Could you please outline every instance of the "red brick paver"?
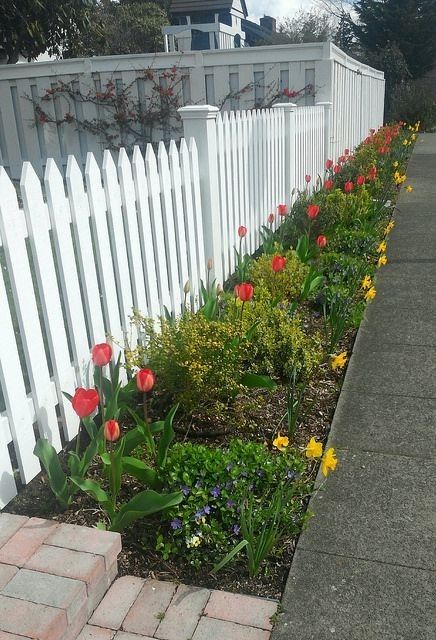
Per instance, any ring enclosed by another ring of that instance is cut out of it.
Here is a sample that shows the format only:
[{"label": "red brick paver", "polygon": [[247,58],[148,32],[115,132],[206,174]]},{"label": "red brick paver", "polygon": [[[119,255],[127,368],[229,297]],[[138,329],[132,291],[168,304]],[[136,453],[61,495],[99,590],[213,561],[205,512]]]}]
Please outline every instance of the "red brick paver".
[{"label": "red brick paver", "polygon": [[176,585],[169,582],[161,582],[154,580],[148,580],[144,585],[139,596],[129,612],[122,626],[122,630],[146,636],[153,636],[161,620],[164,616],[176,589]]},{"label": "red brick paver", "polygon": [[15,575],[18,571],[18,568],[12,565],[0,564],[0,591],[6,586]]},{"label": "red brick paver", "polygon": [[121,538],[119,533],[109,532],[105,532],[103,536],[101,530],[88,528],[76,525],[61,523],[45,541],[46,544],[76,551],[91,553],[97,555],[102,555],[105,559],[106,568],[108,569],[112,566],[121,550]]},{"label": "red brick paver", "polygon": [[265,599],[219,591],[213,591],[204,613],[209,617],[267,630],[272,630],[271,617],[277,612],[277,602],[272,601]]},{"label": "red brick paver", "polygon": [[155,637],[161,640],[177,640],[191,638],[197,626],[205,606],[210,596],[210,591],[206,589],[201,589],[180,584],[165,614],[155,633]]},{"label": "red brick paver", "polygon": [[22,516],[6,513],[0,513],[0,548],[27,522],[29,518]]},{"label": "red brick paver", "polygon": [[121,628],[123,621],[139,594],[145,582],[143,579],[131,576],[125,576],[118,579],[107,593],[95,611],[90,620],[90,624],[117,630]]},{"label": "red brick paver", "polygon": [[112,640],[114,633],[112,630],[90,625],[86,625],[80,634],[77,640]]},{"label": "red brick paver", "polygon": [[4,563],[22,567],[42,544],[47,537],[57,526],[55,522],[38,518],[31,518],[0,548],[0,563]]},{"label": "red brick paver", "polygon": [[26,564],[25,568],[84,581],[92,588],[97,585],[98,582],[104,574],[105,568],[104,560],[101,556],[64,549],[48,545],[42,545]]},{"label": "red brick paver", "polygon": [[40,640],[57,640],[67,630],[67,620],[65,611],[51,607],[1,595],[0,596],[0,629],[8,632],[33,638]]},{"label": "red brick paver", "polygon": [[192,640],[269,640],[270,638],[270,632],[256,628],[243,625],[239,625],[232,622],[224,621],[210,618],[202,617],[197,628]]}]

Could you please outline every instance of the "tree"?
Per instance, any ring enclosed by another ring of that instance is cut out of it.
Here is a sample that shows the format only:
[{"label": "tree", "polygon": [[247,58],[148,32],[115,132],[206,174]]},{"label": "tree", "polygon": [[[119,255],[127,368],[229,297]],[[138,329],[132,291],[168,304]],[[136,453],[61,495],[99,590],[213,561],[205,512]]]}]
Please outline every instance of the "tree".
[{"label": "tree", "polygon": [[279,25],[277,33],[272,34],[269,38],[262,41],[258,44],[297,44],[315,42],[321,42],[334,39],[335,26],[331,17],[327,13],[314,9],[310,10],[301,10],[292,18],[285,18]]},{"label": "tree", "polygon": [[52,55],[61,56],[64,48],[71,41],[75,40],[82,31],[89,29],[90,24],[89,17],[97,0],[0,0],[0,57],[6,58],[7,64],[16,63],[21,55],[31,61],[43,52],[47,52]]},{"label": "tree", "polygon": [[436,59],[436,39],[434,35],[436,31],[436,0],[360,0],[355,3],[355,9],[358,19],[353,28],[356,37],[362,48],[373,55],[397,47],[401,53],[413,78],[418,78],[434,67]]},{"label": "tree", "polygon": [[101,0],[93,12],[93,22],[96,26],[85,33],[82,39],[75,42],[69,49],[66,55],[71,57],[144,53],[162,51],[163,45],[162,27],[169,23],[167,13],[160,3],[141,0],[121,0],[121,2],[115,2],[111,0]]}]

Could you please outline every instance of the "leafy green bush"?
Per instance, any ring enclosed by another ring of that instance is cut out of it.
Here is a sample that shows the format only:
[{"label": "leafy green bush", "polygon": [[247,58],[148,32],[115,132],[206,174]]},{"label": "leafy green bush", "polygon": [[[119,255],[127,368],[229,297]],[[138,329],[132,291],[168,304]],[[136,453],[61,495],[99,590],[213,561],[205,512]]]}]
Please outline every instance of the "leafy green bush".
[{"label": "leafy green bush", "polygon": [[222,414],[230,399],[234,398],[241,389],[240,380],[245,371],[244,366],[246,347],[244,341],[239,349],[230,348],[230,343],[238,336],[239,326],[236,322],[209,320],[201,313],[186,313],[174,322],[162,321],[160,332],[147,325],[145,346],[140,346],[130,354],[129,365],[142,366],[145,362],[156,374],[164,400],[168,403],[180,403],[180,409],[189,414]]},{"label": "leafy green bush", "polygon": [[[281,254],[278,250],[275,254],[269,255],[264,254],[250,264],[249,275],[249,279],[254,286],[256,299],[268,297],[271,299],[279,299],[281,302],[292,301],[300,292],[301,287],[309,269],[298,258],[295,252],[291,250]],[[273,257],[279,254],[286,258],[287,262],[283,270],[279,272],[274,272],[271,265]]]},{"label": "leafy green bush", "polygon": [[413,124],[420,120],[422,130],[427,131],[434,129],[436,126],[436,105],[430,91],[426,90],[425,88],[412,83],[406,83],[396,86],[390,98],[388,116],[389,120],[401,120]]},{"label": "leafy green bush", "polygon": [[[278,454],[271,453],[264,444],[232,440],[227,448],[223,449],[190,443],[174,445],[169,452],[166,471],[162,478],[165,487],[181,490],[186,498],[168,512],[168,520],[159,530],[155,547],[166,558],[173,554],[186,558],[192,565],[213,564],[231,550],[240,539],[240,507],[248,494],[259,498],[283,481],[298,483],[297,491],[289,492],[284,513],[284,524],[289,536],[297,534],[306,518],[299,496],[308,493],[309,485],[304,476],[305,460],[295,449]],[[267,505],[259,499],[257,508],[266,510]]]},{"label": "leafy green bush", "polygon": [[289,316],[287,305],[279,304],[272,307],[269,301],[259,299],[245,309],[243,321],[247,328],[256,322],[257,327],[252,337],[250,347],[250,355],[253,371],[287,380],[294,369],[300,374],[310,374],[322,359],[321,339],[317,333],[308,334],[304,330],[301,316],[297,315]]},{"label": "leafy green bush", "polygon": [[339,253],[348,254],[356,257],[360,257],[368,255],[372,253],[374,249],[374,245],[378,239],[374,228],[373,233],[369,233],[367,229],[360,228],[356,229],[343,226],[338,226],[330,238],[328,247],[330,253]]}]

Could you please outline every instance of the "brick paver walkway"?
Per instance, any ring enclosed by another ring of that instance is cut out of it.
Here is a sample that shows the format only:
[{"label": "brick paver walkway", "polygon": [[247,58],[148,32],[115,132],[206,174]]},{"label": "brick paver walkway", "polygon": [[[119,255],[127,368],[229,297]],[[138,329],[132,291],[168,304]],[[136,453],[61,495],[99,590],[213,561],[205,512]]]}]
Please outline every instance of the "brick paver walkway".
[{"label": "brick paver walkway", "polygon": [[125,576],[114,581],[117,573],[117,557],[121,549],[121,538],[118,534],[57,522],[2,513],[0,517],[0,640],[98,640],[149,640],[153,638],[161,640],[269,640],[272,627],[271,621],[277,610],[275,601],[147,579]]}]

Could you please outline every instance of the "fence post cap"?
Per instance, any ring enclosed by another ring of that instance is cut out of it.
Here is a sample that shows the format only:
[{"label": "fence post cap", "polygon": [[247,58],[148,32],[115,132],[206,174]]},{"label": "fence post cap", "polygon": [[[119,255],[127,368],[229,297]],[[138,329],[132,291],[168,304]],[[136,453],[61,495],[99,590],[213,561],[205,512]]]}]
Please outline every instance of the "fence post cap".
[{"label": "fence post cap", "polygon": [[298,105],[295,103],[277,103],[273,105],[272,104],[272,108],[278,109],[278,108],[282,109],[286,111],[292,111],[297,108],[298,108]]},{"label": "fence post cap", "polygon": [[208,119],[215,119],[219,111],[218,107],[210,105],[190,105],[178,109],[178,112],[183,120]]},{"label": "fence post cap", "polygon": [[329,101],[323,101],[319,102],[316,102],[316,106],[320,106],[331,107],[333,106],[333,102]]}]

